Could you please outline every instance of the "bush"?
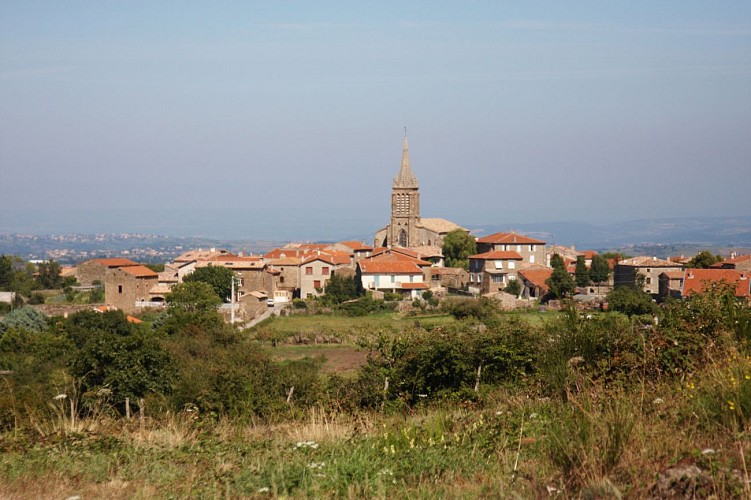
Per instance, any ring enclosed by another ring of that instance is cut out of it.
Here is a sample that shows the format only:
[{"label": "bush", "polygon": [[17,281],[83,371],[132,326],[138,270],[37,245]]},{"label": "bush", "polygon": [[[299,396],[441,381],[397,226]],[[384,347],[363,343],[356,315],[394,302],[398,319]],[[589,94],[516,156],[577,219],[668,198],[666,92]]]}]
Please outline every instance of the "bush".
[{"label": "bush", "polygon": [[46,303],[45,302],[45,297],[41,293],[35,292],[36,293],[32,293],[31,297],[29,299],[28,304],[33,305],[37,305]]},{"label": "bush", "polygon": [[657,307],[649,294],[641,290],[627,286],[621,286],[616,288],[607,295],[608,308],[612,311],[621,312],[629,316],[638,315],[655,314]]},{"label": "bush", "polygon": [[492,319],[498,314],[498,309],[493,301],[485,297],[482,297],[477,299],[473,298],[452,299],[443,301],[443,310],[452,315],[456,319],[466,319],[471,317],[481,321]]}]

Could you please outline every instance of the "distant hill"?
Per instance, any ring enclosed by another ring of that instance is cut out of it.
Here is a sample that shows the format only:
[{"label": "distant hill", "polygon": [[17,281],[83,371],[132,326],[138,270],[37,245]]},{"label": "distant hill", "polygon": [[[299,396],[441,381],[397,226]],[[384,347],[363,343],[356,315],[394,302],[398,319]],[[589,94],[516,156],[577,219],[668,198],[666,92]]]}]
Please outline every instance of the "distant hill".
[{"label": "distant hill", "polygon": [[474,226],[473,233],[477,235],[485,235],[500,231],[512,230],[542,239],[549,243],[568,245],[575,245],[581,248],[610,249],[642,247],[703,248],[717,249],[726,248],[751,248],[751,216],[731,217],[669,218],[646,220],[623,221],[605,224],[566,222],[532,223]]}]

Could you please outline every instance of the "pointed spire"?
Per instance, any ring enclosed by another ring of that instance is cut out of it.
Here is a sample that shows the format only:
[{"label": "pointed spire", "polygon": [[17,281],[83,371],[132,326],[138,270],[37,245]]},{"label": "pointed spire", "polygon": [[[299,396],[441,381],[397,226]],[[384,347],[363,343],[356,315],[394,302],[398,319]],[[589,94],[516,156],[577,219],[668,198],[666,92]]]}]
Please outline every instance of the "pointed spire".
[{"label": "pointed spire", "polygon": [[408,141],[406,134],[406,126],[405,128],[405,133],[401,165],[399,173],[394,180],[394,187],[405,188],[418,188],[418,182],[416,177],[411,170]]}]

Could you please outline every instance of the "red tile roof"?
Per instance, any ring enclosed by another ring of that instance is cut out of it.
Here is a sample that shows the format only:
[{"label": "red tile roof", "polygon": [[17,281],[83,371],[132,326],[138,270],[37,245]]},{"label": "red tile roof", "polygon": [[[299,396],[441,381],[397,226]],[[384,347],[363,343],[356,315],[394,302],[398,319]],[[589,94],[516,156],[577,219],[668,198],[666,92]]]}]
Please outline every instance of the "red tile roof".
[{"label": "red tile roof", "polygon": [[422,274],[422,270],[414,262],[398,260],[399,261],[382,261],[369,259],[367,260],[360,261],[359,265],[363,274]]},{"label": "red tile roof", "polygon": [[346,246],[350,248],[354,251],[371,251],[373,248],[366,244],[362,242],[356,241],[342,241],[341,244]]},{"label": "red tile roof", "polygon": [[428,267],[432,266],[432,262],[425,261],[417,258],[411,257],[405,254],[394,252],[385,252],[369,258],[367,260],[371,261],[384,262],[411,262],[421,267]]},{"label": "red tile roof", "polygon": [[530,238],[521,234],[500,232],[477,239],[477,243],[502,244],[545,244],[545,241]]},{"label": "red tile roof", "polygon": [[512,251],[492,251],[483,253],[469,256],[468,259],[487,260],[523,260],[523,257],[519,253]]},{"label": "red tile roof", "polygon": [[139,278],[158,278],[158,274],[152,270],[142,265],[137,265],[133,266],[123,267],[120,269]]},{"label": "red tile roof", "polygon": [[401,288],[404,289],[427,289],[428,287],[426,283],[422,283],[421,282],[417,283],[401,283]]},{"label": "red tile roof", "polygon": [[125,258],[104,258],[102,259],[93,259],[94,261],[99,263],[107,267],[113,268],[132,266],[140,265],[139,264],[129,259]]},{"label": "red tile roof", "polygon": [[718,283],[722,281],[727,283],[736,285],[735,297],[747,297],[751,296],[750,285],[751,280],[748,272],[741,271],[730,269],[689,269],[685,271],[684,282],[682,296],[688,296],[705,291],[708,284],[713,283]]},{"label": "red tile roof", "polygon": [[521,270],[517,273],[535,286],[539,287],[543,292],[543,293],[547,292],[548,288],[547,284],[544,282],[552,275],[553,269],[528,269],[526,270]]},{"label": "red tile roof", "polygon": [[344,252],[330,250],[325,251],[316,251],[306,254],[303,260],[302,264],[306,264],[313,261],[318,260],[334,265],[345,265],[351,263],[350,255]]},{"label": "red tile roof", "polygon": [[751,254],[746,254],[748,255],[743,255],[736,257],[732,259],[727,259],[722,263],[732,264],[736,264],[744,262],[751,260]]}]

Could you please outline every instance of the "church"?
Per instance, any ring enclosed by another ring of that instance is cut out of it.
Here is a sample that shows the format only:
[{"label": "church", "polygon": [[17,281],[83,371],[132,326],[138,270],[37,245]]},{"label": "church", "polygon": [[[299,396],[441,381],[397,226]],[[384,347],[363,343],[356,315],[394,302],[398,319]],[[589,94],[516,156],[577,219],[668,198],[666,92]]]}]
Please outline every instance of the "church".
[{"label": "church", "polygon": [[394,178],[391,199],[391,217],[389,225],[379,230],[375,236],[374,247],[402,247],[416,249],[430,247],[438,251],[443,245],[443,238],[450,232],[458,229],[468,232],[468,230],[448,220],[439,218],[421,218],[420,213],[419,185],[417,178],[412,171],[410,163],[408,141],[405,135],[402,156],[401,165],[398,175]]}]

